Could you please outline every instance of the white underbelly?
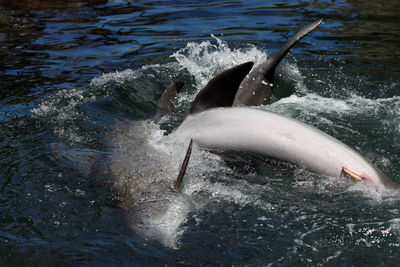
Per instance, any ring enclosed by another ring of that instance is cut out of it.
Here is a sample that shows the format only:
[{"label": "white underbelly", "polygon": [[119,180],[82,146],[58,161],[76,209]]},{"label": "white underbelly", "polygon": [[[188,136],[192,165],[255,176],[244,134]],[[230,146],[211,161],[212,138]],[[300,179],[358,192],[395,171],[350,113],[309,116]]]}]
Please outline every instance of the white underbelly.
[{"label": "white underbelly", "polygon": [[174,133],[175,136],[186,139],[192,138],[197,145],[207,149],[234,150],[252,152],[302,165],[311,170],[330,176],[339,177],[344,166],[373,175],[377,176],[375,167],[356,151],[318,129],[286,116],[267,111],[251,108],[238,107],[234,108],[213,109],[197,114],[189,116]]}]

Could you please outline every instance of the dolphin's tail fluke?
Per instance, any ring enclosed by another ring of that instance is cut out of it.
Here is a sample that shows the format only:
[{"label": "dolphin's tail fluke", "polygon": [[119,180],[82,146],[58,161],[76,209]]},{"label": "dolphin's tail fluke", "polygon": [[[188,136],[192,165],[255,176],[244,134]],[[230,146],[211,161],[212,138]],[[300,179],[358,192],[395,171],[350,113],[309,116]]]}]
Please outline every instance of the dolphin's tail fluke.
[{"label": "dolphin's tail fluke", "polygon": [[174,186],[174,190],[180,192],[181,192],[182,185],[182,181],[186,171],[192,151],[193,139],[191,139],[189,145],[183,162],[177,179]]},{"label": "dolphin's tail fluke", "polygon": [[174,107],[173,102],[173,101],[175,97],[180,91],[184,85],[184,82],[180,81],[176,81],[171,84],[167,87],[162,95],[159,100],[157,106],[157,113],[153,120],[157,121],[162,118],[165,114],[170,113]]}]

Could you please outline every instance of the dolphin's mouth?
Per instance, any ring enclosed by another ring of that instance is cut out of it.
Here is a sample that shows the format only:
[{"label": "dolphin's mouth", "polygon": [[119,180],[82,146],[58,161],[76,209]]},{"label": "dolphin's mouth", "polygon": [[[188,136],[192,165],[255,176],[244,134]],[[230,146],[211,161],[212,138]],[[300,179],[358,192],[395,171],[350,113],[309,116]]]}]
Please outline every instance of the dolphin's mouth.
[{"label": "dolphin's mouth", "polygon": [[371,177],[368,174],[357,172],[345,166],[342,166],[342,170],[341,175],[345,175],[349,177],[352,181],[356,183],[359,182],[366,182],[373,183],[373,181]]}]

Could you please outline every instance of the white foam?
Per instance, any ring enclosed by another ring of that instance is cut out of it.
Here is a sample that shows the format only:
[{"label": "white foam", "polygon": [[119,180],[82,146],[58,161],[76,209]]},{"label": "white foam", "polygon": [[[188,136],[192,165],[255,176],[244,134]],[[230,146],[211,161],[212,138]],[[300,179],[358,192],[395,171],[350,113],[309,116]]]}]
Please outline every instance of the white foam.
[{"label": "white foam", "polygon": [[104,74],[97,78],[93,78],[89,85],[93,86],[100,87],[111,81],[119,83],[124,83],[128,80],[134,80],[137,76],[137,71],[134,71],[130,69],[126,69],[126,70],[119,72],[120,71],[116,71],[113,73],[108,73]]},{"label": "white foam", "polygon": [[383,111],[389,112],[393,115],[400,115],[400,97],[395,96],[390,98],[370,99],[355,94],[343,99],[324,97],[314,93],[308,93],[305,95],[300,96],[295,94],[285,98],[283,98],[276,102],[266,107],[276,111],[284,111],[288,109],[293,109],[300,110],[306,113],[325,113],[344,114],[352,113],[368,115],[377,115]]},{"label": "white foam", "polygon": [[88,139],[88,136],[79,132],[79,127],[76,122],[77,121],[88,119],[87,118],[84,113],[79,110],[78,106],[84,103],[91,102],[96,100],[96,95],[89,91],[74,89],[67,90],[62,90],[51,96],[46,99],[34,108],[31,113],[33,117],[40,117],[45,119],[47,123],[53,126],[53,133],[61,139],[71,143],[78,143],[83,142]]},{"label": "white foam", "polygon": [[[219,73],[227,69],[246,62],[252,61],[256,65],[266,61],[268,56],[264,50],[252,45],[248,45],[238,48],[232,48],[224,41],[214,36],[212,36],[216,41],[216,45],[209,41],[198,43],[191,42],[186,45],[186,47],[179,50],[172,55],[183,68],[187,69],[190,74],[195,78],[196,82],[195,87],[199,90],[205,86],[209,80]],[[297,65],[284,62],[277,67],[277,73],[285,79],[291,81],[295,81],[296,87],[302,90],[305,88],[303,84],[304,77],[301,74],[297,66]]]},{"label": "white foam", "polygon": [[186,228],[181,225],[185,222],[190,209],[190,202],[181,195],[170,199],[168,202],[158,203],[154,204],[163,205],[163,209],[162,212],[154,212],[146,214],[134,214],[134,216],[142,216],[143,227],[140,229],[136,228],[144,237],[152,240],[156,240],[165,246],[174,249],[178,249],[180,246],[180,239]]},{"label": "white foam", "polygon": [[341,113],[347,112],[352,109],[348,102],[344,100],[323,97],[313,93],[309,93],[304,96],[292,95],[288,97],[280,99],[280,100],[270,105],[270,109],[277,111],[284,111],[288,109],[295,109],[300,110],[307,113],[314,112],[321,112],[332,113],[330,112]]}]

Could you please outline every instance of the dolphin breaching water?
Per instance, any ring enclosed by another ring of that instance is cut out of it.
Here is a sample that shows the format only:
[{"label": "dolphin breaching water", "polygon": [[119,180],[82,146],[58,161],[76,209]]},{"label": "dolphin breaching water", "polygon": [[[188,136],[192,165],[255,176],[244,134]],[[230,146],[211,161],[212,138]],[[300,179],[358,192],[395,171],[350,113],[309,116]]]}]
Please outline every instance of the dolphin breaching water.
[{"label": "dolphin breaching water", "polygon": [[318,26],[322,21],[322,19],[308,25],[301,30],[278,51],[270,56],[266,61],[256,66],[249,62],[236,66],[221,73],[215,77],[199,92],[193,103],[188,116],[172,135],[180,138],[191,139],[198,147],[209,150],[227,150],[251,152],[301,165],[315,172],[332,177],[348,176],[353,182],[362,182],[391,189],[399,189],[398,185],[394,183],[358,152],[329,135],[311,126],[286,116],[248,106],[256,106],[269,103],[272,93],[275,69],[282,59],[299,40]]}]

